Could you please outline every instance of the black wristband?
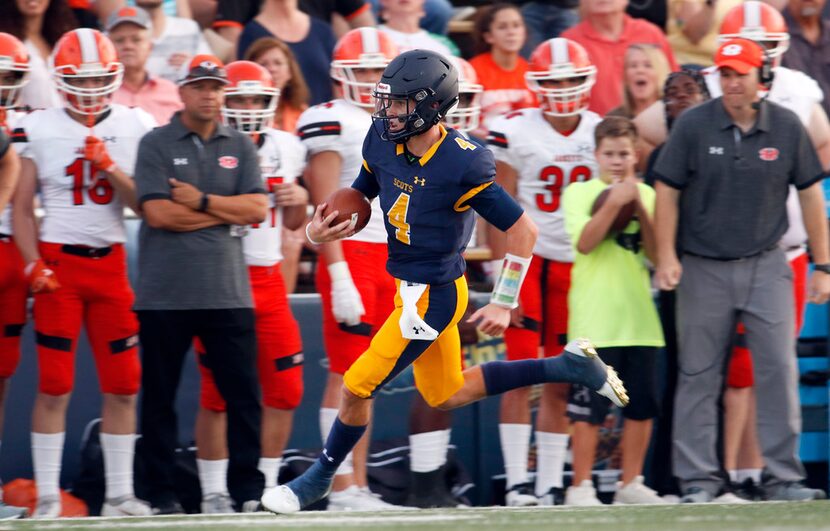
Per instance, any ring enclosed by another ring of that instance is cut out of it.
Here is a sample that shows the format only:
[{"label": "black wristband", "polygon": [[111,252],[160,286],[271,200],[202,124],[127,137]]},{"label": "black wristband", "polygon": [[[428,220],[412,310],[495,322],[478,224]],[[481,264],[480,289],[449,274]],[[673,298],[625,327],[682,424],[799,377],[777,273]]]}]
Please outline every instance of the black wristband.
[{"label": "black wristband", "polygon": [[201,198],[198,210],[199,212],[203,212],[207,211],[209,204],[209,197],[207,193],[203,193],[202,197]]},{"label": "black wristband", "polygon": [[814,270],[822,272],[826,274],[830,274],[830,264],[814,264]]}]

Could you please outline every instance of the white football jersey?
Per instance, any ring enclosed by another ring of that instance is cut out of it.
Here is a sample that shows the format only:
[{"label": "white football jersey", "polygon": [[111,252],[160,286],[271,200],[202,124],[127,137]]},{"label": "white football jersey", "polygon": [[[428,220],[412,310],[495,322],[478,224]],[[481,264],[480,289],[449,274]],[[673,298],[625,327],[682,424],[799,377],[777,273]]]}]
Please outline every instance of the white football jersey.
[{"label": "white football jersey", "polygon": [[[804,73],[781,66],[774,68],[775,76],[768,97],[769,101],[776,103],[794,112],[799,118],[805,128],[809,127],[810,118],[815,109],[815,105],[823,101],[823,92],[816,81]],[[802,216],[800,205],[797,198],[797,193],[794,187],[790,187],[787,204],[789,228],[782,238],[780,245],[787,250],[787,255],[790,260],[804,252],[803,246],[807,240],[807,235]],[[706,83],[712,97],[718,97],[722,95],[719,79],[719,73],[713,66],[704,70]]]},{"label": "white football jersey", "polygon": [[[0,234],[12,235],[11,202],[0,213]],[[8,110],[6,116],[6,126],[10,132],[17,128],[20,121],[27,114],[22,112],[12,110]],[[19,147],[15,147],[13,139],[10,147],[19,151]]]},{"label": "white football jersey", "polygon": [[40,228],[40,241],[101,247],[126,241],[123,213],[124,206],[104,174],[93,170],[90,162],[84,159],[85,138],[91,134],[104,141],[110,156],[120,169],[131,176],[134,172],[138,145],[141,138],[156,125],[152,116],[140,109],[113,104],[108,116],[94,126],[92,131],[69,116],[64,108],[53,108],[31,112],[17,125],[23,136],[19,151],[21,156],[32,160],[36,165],[42,205],[45,212]]},{"label": "white football jersey", "polygon": [[[342,161],[340,181],[340,188],[350,187],[358,175],[363,162],[362,148],[364,140],[372,125],[371,115],[361,108],[342,99],[338,99],[309,108],[303,112],[298,121],[297,127],[299,138],[307,148],[309,156],[328,151],[339,153]],[[380,202],[376,199],[372,204],[371,218],[365,228],[355,235],[350,240],[375,243],[386,243],[387,237],[384,222],[384,215],[380,207]]]},{"label": "white football jersey", "polygon": [[246,263],[253,266],[271,266],[281,261],[283,257],[281,251],[282,209],[275,205],[274,188],[276,184],[293,183],[301,175],[305,166],[306,150],[297,137],[290,133],[269,128],[260,136],[258,151],[259,161],[263,182],[268,193],[269,205],[268,216],[264,222],[251,226],[243,239],[243,247]]},{"label": "white football jersey", "polygon": [[488,144],[494,153],[495,159],[508,164],[518,172],[517,201],[540,229],[533,253],[541,257],[562,262],[572,262],[574,257],[571,241],[565,230],[560,200],[566,186],[571,183],[586,181],[599,175],[595,155],[594,129],[601,119],[598,115],[590,111],[583,111],[577,129],[567,136],[556,131],[545,119],[542,111],[537,108],[527,108],[507,114],[493,122],[488,137]]}]

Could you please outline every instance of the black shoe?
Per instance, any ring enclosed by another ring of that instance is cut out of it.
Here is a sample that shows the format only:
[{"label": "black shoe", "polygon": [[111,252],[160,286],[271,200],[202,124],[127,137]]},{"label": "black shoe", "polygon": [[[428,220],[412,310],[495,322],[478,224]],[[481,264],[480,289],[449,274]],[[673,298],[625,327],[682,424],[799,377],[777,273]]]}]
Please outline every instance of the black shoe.
[{"label": "black shoe", "polygon": [[552,487],[549,491],[540,498],[540,505],[547,506],[564,505],[565,499],[565,489],[560,487]]},{"label": "black shoe", "polygon": [[182,515],[186,513],[178,501],[167,501],[167,502],[163,502],[156,505],[153,505],[152,509],[154,515]]},{"label": "black shoe", "polygon": [[411,472],[411,485],[410,492],[404,504],[405,506],[416,507],[425,509],[432,508],[454,508],[460,505],[459,501],[446,489],[445,469],[442,467],[434,471],[422,473],[415,472]]},{"label": "black shoe", "polygon": [[763,501],[767,498],[763,487],[755,483],[752,478],[745,478],[743,482],[732,485],[732,492],[737,496],[748,501]]},{"label": "black shoe", "polygon": [[514,485],[507,490],[505,497],[505,505],[513,507],[522,507],[539,505],[539,499],[535,496],[534,485],[528,482]]}]

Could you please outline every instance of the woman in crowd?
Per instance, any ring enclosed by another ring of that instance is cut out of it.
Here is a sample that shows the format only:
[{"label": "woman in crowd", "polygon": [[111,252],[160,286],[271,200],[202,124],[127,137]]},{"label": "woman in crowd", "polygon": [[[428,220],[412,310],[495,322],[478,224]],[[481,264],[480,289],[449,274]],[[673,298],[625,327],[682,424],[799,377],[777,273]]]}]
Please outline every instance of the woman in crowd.
[{"label": "woman in crowd", "polygon": [[623,104],[607,114],[621,116],[632,119],[662,97],[663,85],[670,71],[670,66],[663,52],[659,47],[648,44],[632,44],[626,51],[624,62]]},{"label": "woman in crowd", "polygon": [[0,32],[9,33],[23,41],[29,53],[30,63],[29,82],[21,91],[20,104],[34,108],[45,108],[62,105],[62,101],[51,78],[51,74],[48,67],[48,59],[55,44],[63,34],[77,27],[76,19],[66,0],[5,0],[0,3]]},{"label": "woman in crowd", "polygon": [[481,100],[482,114],[482,126],[471,134],[484,138],[488,124],[492,119],[514,110],[537,105],[536,97],[528,90],[524,77],[529,63],[519,55],[526,38],[526,28],[519,8],[511,4],[499,3],[483,10],[477,19],[475,25],[474,37],[479,54],[469,61],[477,73],[479,83],[484,87]]}]

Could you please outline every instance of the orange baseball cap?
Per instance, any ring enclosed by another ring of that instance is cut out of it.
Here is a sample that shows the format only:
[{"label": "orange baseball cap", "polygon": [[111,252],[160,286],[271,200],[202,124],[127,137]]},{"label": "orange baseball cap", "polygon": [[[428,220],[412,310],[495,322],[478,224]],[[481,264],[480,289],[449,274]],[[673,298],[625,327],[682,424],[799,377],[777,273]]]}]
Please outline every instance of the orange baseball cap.
[{"label": "orange baseball cap", "polygon": [[186,73],[178,82],[179,86],[205,79],[210,79],[222,82],[224,85],[229,83],[223,63],[220,59],[212,55],[206,54],[201,54],[193,57],[189,62]]},{"label": "orange baseball cap", "polygon": [[715,54],[714,62],[718,70],[725,68],[730,68],[741,74],[746,74],[753,68],[760,68],[763,64],[765,50],[758,43],[744,38],[734,38],[726,41],[721,44]]}]

